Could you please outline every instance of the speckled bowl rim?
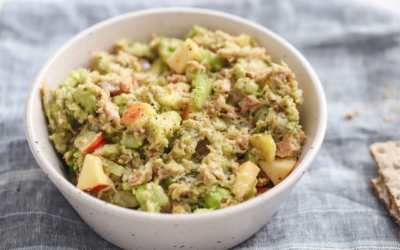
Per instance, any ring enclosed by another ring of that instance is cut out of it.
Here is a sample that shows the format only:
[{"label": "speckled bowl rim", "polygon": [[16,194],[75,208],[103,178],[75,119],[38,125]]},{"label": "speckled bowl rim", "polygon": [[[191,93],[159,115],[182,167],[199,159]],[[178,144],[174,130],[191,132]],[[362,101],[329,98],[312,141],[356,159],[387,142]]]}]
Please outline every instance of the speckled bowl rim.
[{"label": "speckled bowl rim", "polygon": [[[253,209],[262,203],[270,201],[291,187],[293,183],[299,180],[314,160],[322,144],[326,132],[327,116],[327,112],[325,95],[321,84],[316,74],[311,66],[298,50],[277,34],[258,24],[237,16],[218,11],[197,8],[177,7],[170,8],[159,8],[143,10],[120,15],[101,22],[79,33],[68,41],[49,58],[37,74],[33,82],[27,98],[25,110],[25,130],[30,148],[36,160],[43,170],[54,183],[58,183],[58,187],[65,191],[81,202],[89,206],[99,208],[101,206],[104,211],[119,217],[129,217],[140,220],[155,220],[159,223],[166,222],[175,222],[178,220],[181,222],[210,221],[220,218],[230,216],[244,211]],[[40,91],[41,84],[41,80],[49,67],[61,53],[75,42],[89,34],[121,20],[150,14],[173,13],[181,13],[183,12],[218,16],[230,20],[235,20],[260,31],[285,46],[291,54],[297,58],[304,66],[312,81],[312,84],[316,90],[319,99],[320,111],[318,114],[318,128],[313,142],[311,146],[313,149],[308,152],[299,164],[289,176],[283,181],[272,189],[258,197],[237,205],[223,209],[207,213],[193,214],[156,214],[138,211],[117,206],[103,201],[89,195],[78,189],[63,176],[55,170],[51,163],[43,155],[38,153],[33,149],[36,139],[35,130],[35,126],[44,126],[41,124],[38,125],[34,123],[34,115],[31,109],[33,101],[38,96],[37,92]]]}]

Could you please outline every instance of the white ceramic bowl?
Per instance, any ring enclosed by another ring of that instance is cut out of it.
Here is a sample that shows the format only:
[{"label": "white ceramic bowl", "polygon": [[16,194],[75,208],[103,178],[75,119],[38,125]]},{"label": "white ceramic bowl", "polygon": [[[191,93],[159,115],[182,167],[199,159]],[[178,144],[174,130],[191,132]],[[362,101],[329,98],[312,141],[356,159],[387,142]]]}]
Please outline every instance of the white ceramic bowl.
[{"label": "white ceramic bowl", "polygon": [[[145,10],[126,14],[102,22],[81,32],[66,43],[44,64],[34,80],[26,102],[25,119],[26,134],[32,153],[43,170],[86,223],[99,235],[115,245],[127,249],[226,249],[243,242],[263,227],[281,205],[315,158],[325,135],[327,115],[325,96],[319,80],[309,63],[295,48],[279,36],[262,26],[236,16],[216,11],[188,8],[165,8]],[[261,46],[265,47],[275,62],[285,61],[295,73],[300,87],[304,92],[304,103],[300,108],[301,123],[308,138],[296,168],[286,179],[269,191],[256,198],[238,205],[209,213],[184,215],[154,214],[132,210],[108,204],[81,191],[67,181],[62,161],[55,151],[52,144],[48,139],[47,122],[43,113],[40,93],[41,82],[45,81],[55,89],[71,71],[80,67],[89,67],[91,53],[100,50],[112,51],[114,40],[125,37],[134,40],[148,40],[151,32],[161,35],[181,37],[197,24],[212,30],[219,29],[234,35],[243,33],[257,38]]]}]

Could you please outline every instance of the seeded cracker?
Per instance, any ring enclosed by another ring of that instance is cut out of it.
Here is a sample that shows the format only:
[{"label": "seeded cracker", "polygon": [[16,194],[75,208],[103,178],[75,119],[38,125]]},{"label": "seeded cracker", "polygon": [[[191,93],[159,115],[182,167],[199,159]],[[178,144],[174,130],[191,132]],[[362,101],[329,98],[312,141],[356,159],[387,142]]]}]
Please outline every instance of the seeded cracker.
[{"label": "seeded cracker", "polygon": [[374,189],[376,194],[387,209],[396,222],[396,223],[400,225],[400,213],[390,199],[390,196],[380,177],[373,179],[371,179],[371,184]]},{"label": "seeded cracker", "polygon": [[387,189],[390,199],[391,203],[400,211],[400,142],[392,142],[390,141],[385,143],[375,143],[370,146],[370,151],[372,156],[376,163],[376,165],[380,174],[380,178]]}]

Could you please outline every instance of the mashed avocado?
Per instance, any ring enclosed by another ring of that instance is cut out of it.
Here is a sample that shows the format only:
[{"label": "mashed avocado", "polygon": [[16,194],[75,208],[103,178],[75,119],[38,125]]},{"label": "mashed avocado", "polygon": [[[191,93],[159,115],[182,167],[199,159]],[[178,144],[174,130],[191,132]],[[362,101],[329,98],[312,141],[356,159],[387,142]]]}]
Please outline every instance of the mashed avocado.
[{"label": "mashed avocado", "polygon": [[233,36],[221,31],[211,31],[196,25],[184,38],[155,37],[149,42],[139,42],[120,39],[115,42],[115,54],[99,51],[92,55],[91,69],[80,69],[71,72],[57,90],[51,90],[44,82],[42,88],[42,98],[51,139],[57,151],[62,154],[71,174],[71,181],[85,192],[113,204],[143,211],[161,213],[194,213],[207,212],[238,204],[254,197],[276,185],[288,175],[295,164],[305,140],[305,135],[299,123],[299,113],[296,106],[303,104],[303,97],[293,74],[285,63],[277,64],[272,62],[266,51],[247,35]]}]

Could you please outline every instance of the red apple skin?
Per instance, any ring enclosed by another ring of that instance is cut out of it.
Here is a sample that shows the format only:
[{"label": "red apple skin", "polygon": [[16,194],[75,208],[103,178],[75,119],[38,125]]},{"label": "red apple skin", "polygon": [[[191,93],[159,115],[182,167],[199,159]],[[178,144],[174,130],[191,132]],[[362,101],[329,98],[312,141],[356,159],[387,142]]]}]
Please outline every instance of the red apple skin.
[{"label": "red apple skin", "polygon": [[95,186],[95,187],[83,190],[82,191],[86,192],[97,191],[105,188],[109,186],[108,185],[102,184],[101,185]]},{"label": "red apple skin", "polygon": [[105,145],[106,143],[105,137],[103,131],[101,135],[102,136],[100,136],[87,148],[82,152],[86,152],[85,153],[93,151]]},{"label": "red apple skin", "polygon": [[266,190],[267,192],[269,188],[268,188],[264,186],[256,186],[257,192],[257,194],[261,194],[266,192]]}]

